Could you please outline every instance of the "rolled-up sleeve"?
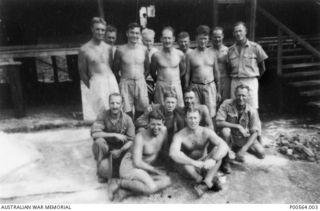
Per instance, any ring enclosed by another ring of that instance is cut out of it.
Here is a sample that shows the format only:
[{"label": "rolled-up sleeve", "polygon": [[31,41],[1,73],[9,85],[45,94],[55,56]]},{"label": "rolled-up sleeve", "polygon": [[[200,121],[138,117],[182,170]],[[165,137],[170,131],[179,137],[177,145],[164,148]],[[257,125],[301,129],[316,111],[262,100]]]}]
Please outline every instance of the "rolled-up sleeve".
[{"label": "rolled-up sleeve", "polygon": [[91,135],[96,132],[102,132],[105,128],[104,120],[105,116],[105,112],[100,112],[102,113],[99,113],[96,120],[93,124],[91,128]]},{"label": "rolled-up sleeve", "polygon": [[259,63],[267,59],[268,57],[268,56],[260,45],[257,45],[256,51],[257,61]]},{"label": "rolled-up sleeve", "polygon": [[256,110],[254,108],[250,113],[250,118],[249,129],[251,134],[255,132],[259,133],[257,134],[260,135],[261,135],[261,122],[258,114]]},{"label": "rolled-up sleeve", "polygon": [[126,121],[127,126],[126,124],[127,131],[126,129],[125,134],[127,137],[127,141],[133,141],[133,140],[135,136],[135,127],[131,118],[129,116]]},{"label": "rolled-up sleeve", "polygon": [[221,105],[218,111],[216,116],[216,120],[218,120],[225,121],[227,118],[227,108],[228,104],[227,101],[224,101]]}]

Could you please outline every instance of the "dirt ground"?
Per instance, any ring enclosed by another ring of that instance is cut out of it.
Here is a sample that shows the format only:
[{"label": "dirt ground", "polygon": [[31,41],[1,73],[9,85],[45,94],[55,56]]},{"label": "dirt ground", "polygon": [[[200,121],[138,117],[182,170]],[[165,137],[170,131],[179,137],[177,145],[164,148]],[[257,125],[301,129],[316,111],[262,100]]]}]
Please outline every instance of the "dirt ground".
[{"label": "dirt ground", "polygon": [[[107,185],[97,182],[94,160],[91,151],[91,141],[88,126],[79,128],[63,128],[47,130],[38,132],[20,133],[8,133],[0,132],[0,165],[2,169],[0,176],[0,203],[102,203],[112,203],[108,200]],[[305,126],[294,120],[285,119],[281,120],[268,120],[263,123],[263,140],[267,150],[267,157],[263,160],[259,160],[248,154],[245,164],[234,163],[232,166],[233,170],[232,174],[226,176],[226,181],[223,185],[223,190],[217,193],[208,193],[198,200],[189,181],[182,179],[175,173],[169,173],[173,181],[173,185],[162,192],[149,196],[132,196],[125,199],[120,203],[320,203],[320,164],[315,162],[293,161],[277,152],[275,141],[279,134],[307,134],[320,137],[319,125]]]}]

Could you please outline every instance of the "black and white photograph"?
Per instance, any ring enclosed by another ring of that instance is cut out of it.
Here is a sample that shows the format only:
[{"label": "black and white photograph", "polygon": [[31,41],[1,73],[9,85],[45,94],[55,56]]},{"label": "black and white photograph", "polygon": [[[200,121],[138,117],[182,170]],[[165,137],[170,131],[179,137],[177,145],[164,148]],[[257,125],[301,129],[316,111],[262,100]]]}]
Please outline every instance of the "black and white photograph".
[{"label": "black and white photograph", "polygon": [[136,204],[203,204],[245,207],[240,205],[279,205],[288,210],[320,210],[320,0],[0,0],[0,210],[38,209],[47,210],[58,209],[62,210],[78,209],[77,205],[102,205],[104,210],[113,205]]}]

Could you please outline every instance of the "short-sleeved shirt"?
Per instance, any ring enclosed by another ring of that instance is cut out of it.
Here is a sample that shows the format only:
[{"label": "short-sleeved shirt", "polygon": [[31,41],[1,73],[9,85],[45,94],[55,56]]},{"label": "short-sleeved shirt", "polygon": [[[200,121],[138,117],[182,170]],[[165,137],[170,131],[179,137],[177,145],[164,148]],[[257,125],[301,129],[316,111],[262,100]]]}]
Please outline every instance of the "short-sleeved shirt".
[{"label": "short-sleeved shirt", "polygon": [[[111,111],[109,110],[104,110],[98,114],[96,121],[93,124],[91,128],[91,134],[95,132],[96,132],[119,133],[127,136],[127,142],[129,141],[133,141],[135,134],[135,128],[132,120],[130,116],[129,116],[125,113],[121,111],[120,116],[120,117],[116,122],[112,122],[111,119]],[[110,143],[117,143],[113,141],[112,140],[114,138],[107,138],[106,140],[111,139]]]},{"label": "short-sleeved shirt", "polygon": [[227,66],[228,58],[227,60],[228,54],[228,50],[230,49],[224,45],[223,45],[218,49],[213,48],[213,49],[217,56],[218,63],[220,75],[220,77],[229,77],[229,74],[227,70]]},{"label": "short-sleeved shirt", "polygon": [[242,47],[241,48],[241,52],[238,51],[238,46],[235,44],[230,47],[228,53],[228,62],[230,62],[231,68],[231,72],[230,76],[233,78],[249,78],[256,77],[260,76],[259,67],[258,69],[258,64],[268,58],[267,54],[265,52],[260,45],[254,42],[247,40],[246,44]]},{"label": "short-sleeved shirt", "polygon": [[[260,136],[261,132],[261,124],[257,110],[252,107],[248,104],[246,104],[244,111],[241,116],[239,113],[236,107],[236,103],[234,99],[226,99],[222,104],[219,109],[217,113],[216,120],[220,120],[235,124],[239,124],[251,134],[255,132],[257,132]],[[239,139],[243,138],[243,137],[239,130],[231,128],[231,132],[232,136]]]}]

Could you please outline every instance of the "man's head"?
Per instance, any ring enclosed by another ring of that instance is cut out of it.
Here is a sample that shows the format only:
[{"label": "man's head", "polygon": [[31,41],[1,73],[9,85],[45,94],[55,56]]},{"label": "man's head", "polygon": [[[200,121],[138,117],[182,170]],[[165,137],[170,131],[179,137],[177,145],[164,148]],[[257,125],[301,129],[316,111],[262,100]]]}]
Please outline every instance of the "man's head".
[{"label": "man's head", "polygon": [[187,88],[184,93],[184,100],[185,106],[186,108],[190,108],[195,105],[196,97],[194,92],[191,88]]},{"label": "man's head", "polygon": [[214,46],[217,47],[221,46],[223,44],[223,40],[224,36],[223,29],[222,27],[216,27],[213,29],[212,36],[212,41]]},{"label": "man's head", "polygon": [[210,35],[210,28],[208,26],[204,25],[200,25],[196,30],[196,38],[198,46],[198,48],[202,49],[206,48],[209,41]]},{"label": "man's head", "polygon": [[164,104],[166,111],[171,113],[172,112],[173,112],[176,107],[177,103],[177,94],[173,91],[169,91],[164,93]]},{"label": "man's head", "polygon": [[122,103],[123,101],[122,96],[118,93],[113,93],[109,95],[109,105],[110,109],[113,114],[117,114],[121,111],[122,107]]},{"label": "man's head", "polygon": [[183,50],[181,51],[185,52],[189,49],[190,43],[190,37],[188,32],[180,32],[178,36],[178,43],[180,50]]},{"label": "man's head", "polygon": [[235,97],[237,105],[242,106],[244,106],[247,102],[247,100],[250,88],[248,86],[241,84],[237,86],[235,90]]},{"label": "man's head", "polygon": [[131,23],[128,25],[127,34],[128,42],[132,44],[136,44],[140,42],[139,41],[141,36],[141,28],[139,24],[138,26],[138,24],[134,22],[135,23]]},{"label": "man's head", "polygon": [[106,29],[106,23],[104,19],[99,17],[93,17],[91,21],[91,26],[92,36],[94,40],[99,41],[103,41],[105,37],[104,38]]},{"label": "man's head", "polygon": [[233,34],[237,42],[240,42],[246,40],[247,28],[248,27],[246,27],[244,22],[238,22],[234,25],[234,29]]},{"label": "man's head", "polygon": [[110,25],[109,24],[106,28],[106,42],[111,45],[113,45],[111,46],[115,45],[117,37],[117,30],[114,26]]},{"label": "man's head", "polygon": [[165,27],[162,31],[162,33],[161,40],[164,48],[168,48],[167,49],[172,47],[175,40],[174,31],[174,29],[172,27],[169,26]]},{"label": "man's head", "polygon": [[193,108],[189,108],[186,113],[186,121],[187,125],[189,128],[194,130],[195,129],[199,126],[200,122],[200,111],[198,107],[191,107]]},{"label": "man's head", "polygon": [[147,50],[150,50],[154,43],[155,34],[154,30],[150,29],[144,29],[142,32],[142,41],[144,45],[149,49]]},{"label": "man's head", "polygon": [[149,113],[149,127],[153,136],[157,136],[160,132],[163,127],[164,116],[160,110],[154,110]]}]

